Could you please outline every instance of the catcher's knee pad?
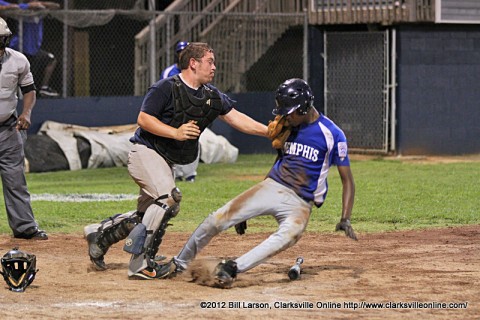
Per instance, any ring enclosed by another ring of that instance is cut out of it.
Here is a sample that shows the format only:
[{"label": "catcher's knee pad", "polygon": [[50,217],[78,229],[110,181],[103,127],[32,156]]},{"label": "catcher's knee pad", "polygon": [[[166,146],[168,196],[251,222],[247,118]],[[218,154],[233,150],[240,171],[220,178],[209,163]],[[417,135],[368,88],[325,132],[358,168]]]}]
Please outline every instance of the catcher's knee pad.
[{"label": "catcher's knee pad", "polygon": [[[169,220],[177,215],[180,209],[180,202],[182,198],[182,193],[176,186],[168,196],[168,194],[161,196],[155,200],[155,204],[159,206],[165,210],[163,217],[159,225],[155,230],[151,230],[147,231],[146,252],[149,261],[153,261],[164,236]],[[171,198],[173,200],[173,204],[170,206],[160,201],[167,198]]]},{"label": "catcher's knee pad", "polygon": [[137,255],[142,253],[144,249],[144,245],[146,238],[147,233],[145,225],[141,223],[138,223],[133,229],[128,236],[125,242],[125,244],[123,248],[124,251]]},{"label": "catcher's knee pad", "polygon": [[[182,194],[179,188],[175,187],[176,188],[173,188],[170,194],[166,194],[161,196],[156,199],[155,198],[154,204],[159,206],[166,211],[163,218],[162,221],[168,216],[168,220],[176,216],[178,213],[180,209],[180,202],[182,198]],[[172,201],[168,201],[169,199],[173,199],[173,204],[168,205],[168,204],[161,201],[161,200],[165,200],[166,198],[168,203],[172,203]]]},{"label": "catcher's knee pad", "polygon": [[129,215],[115,215],[109,218],[102,221],[101,225],[98,229],[98,233],[96,241],[98,246],[106,253],[109,247],[114,244],[126,238],[135,227],[141,220],[141,215],[136,211]]}]

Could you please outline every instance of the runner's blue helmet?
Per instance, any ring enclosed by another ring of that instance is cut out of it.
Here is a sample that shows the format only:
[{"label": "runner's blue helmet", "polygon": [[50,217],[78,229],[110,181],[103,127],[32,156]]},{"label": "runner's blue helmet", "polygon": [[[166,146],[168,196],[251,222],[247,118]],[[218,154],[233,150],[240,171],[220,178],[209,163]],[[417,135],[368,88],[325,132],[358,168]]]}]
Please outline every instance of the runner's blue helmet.
[{"label": "runner's blue helmet", "polygon": [[313,93],[309,85],[303,79],[293,78],[286,81],[279,86],[276,92],[276,108],[272,110],[272,115],[286,115],[290,114],[296,110],[304,116],[313,105],[314,98]]},{"label": "runner's blue helmet", "polygon": [[189,43],[184,41],[181,41],[177,43],[175,48],[175,52],[178,54],[179,53],[184,49],[185,49],[186,45],[187,47]]}]

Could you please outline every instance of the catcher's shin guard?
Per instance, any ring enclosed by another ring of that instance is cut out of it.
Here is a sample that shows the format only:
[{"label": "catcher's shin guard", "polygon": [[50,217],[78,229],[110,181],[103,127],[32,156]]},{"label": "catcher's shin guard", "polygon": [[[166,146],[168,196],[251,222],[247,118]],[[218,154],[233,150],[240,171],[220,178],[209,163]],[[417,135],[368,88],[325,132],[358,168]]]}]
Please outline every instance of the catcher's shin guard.
[{"label": "catcher's shin guard", "polygon": [[165,213],[163,217],[157,230],[153,232],[153,236],[152,239],[146,248],[146,255],[148,258],[147,260],[149,264],[155,264],[155,257],[157,253],[163,237],[168,226],[169,220],[177,215],[180,209],[180,202],[182,198],[182,193],[178,188],[174,188],[171,192],[171,198],[175,201],[173,205],[169,206],[159,201],[168,197],[168,195],[161,196],[155,200],[155,204],[165,209]]},{"label": "catcher's shin guard", "polygon": [[96,240],[97,245],[106,253],[110,246],[126,238],[129,234],[134,228],[141,220],[141,216],[136,211],[129,216],[121,215],[115,215],[109,218],[102,221],[100,228],[98,230],[99,233]]},{"label": "catcher's shin guard", "polygon": [[104,257],[111,245],[126,238],[130,232],[141,220],[141,215],[136,211],[126,214],[118,214],[102,221],[99,227],[95,227],[93,231],[90,225],[85,228],[85,236],[88,243],[89,255],[92,262],[95,266],[97,270],[105,270],[106,266],[104,262]]}]

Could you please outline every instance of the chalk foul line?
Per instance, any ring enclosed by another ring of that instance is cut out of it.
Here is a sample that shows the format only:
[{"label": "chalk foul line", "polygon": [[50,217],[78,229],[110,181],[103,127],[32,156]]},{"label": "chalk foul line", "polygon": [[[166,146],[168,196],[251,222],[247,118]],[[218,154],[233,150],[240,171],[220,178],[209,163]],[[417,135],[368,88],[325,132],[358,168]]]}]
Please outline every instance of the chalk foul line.
[{"label": "chalk foul line", "polygon": [[51,194],[46,193],[42,194],[31,194],[31,201],[40,201],[63,202],[83,202],[106,201],[125,201],[136,200],[138,197],[138,195],[130,194],[117,194],[101,193],[81,194],[77,194],[73,193],[69,194]]}]

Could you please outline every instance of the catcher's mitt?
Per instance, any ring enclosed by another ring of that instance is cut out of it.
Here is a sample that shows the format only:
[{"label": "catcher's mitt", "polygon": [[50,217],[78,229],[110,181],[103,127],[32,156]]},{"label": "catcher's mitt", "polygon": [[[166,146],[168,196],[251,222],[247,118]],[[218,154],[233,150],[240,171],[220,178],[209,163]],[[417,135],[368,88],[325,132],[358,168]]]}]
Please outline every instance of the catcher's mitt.
[{"label": "catcher's mitt", "polygon": [[285,116],[277,115],[273,120],[269,121],[268,128],[268,135],[272,143],[272,147],[276,149],[282,149],[285,142],[289,136],[291,132],[291,128]]}]

